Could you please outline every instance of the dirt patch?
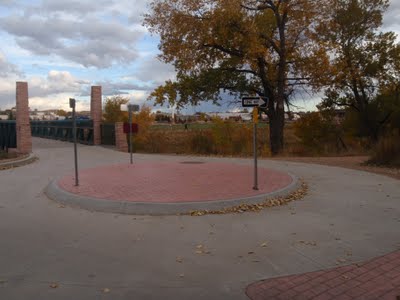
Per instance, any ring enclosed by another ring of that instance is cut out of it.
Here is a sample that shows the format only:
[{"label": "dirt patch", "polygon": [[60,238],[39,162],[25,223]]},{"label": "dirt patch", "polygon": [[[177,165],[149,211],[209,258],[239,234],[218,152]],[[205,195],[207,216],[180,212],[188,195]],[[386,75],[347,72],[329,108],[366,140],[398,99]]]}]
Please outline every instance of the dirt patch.
[{"label": "dirt patch", "polygon": [[388,176],[400,180],[400,168],[392,168],[376,166],[369,165],[365,165],[365,162],[370,158],[367,156],[346,156],[344,157],[283,157],[273,158],[273,160],[283,160],[295,162],[310,163],[332,166],[334,166],[365,171],[379,174]]}]

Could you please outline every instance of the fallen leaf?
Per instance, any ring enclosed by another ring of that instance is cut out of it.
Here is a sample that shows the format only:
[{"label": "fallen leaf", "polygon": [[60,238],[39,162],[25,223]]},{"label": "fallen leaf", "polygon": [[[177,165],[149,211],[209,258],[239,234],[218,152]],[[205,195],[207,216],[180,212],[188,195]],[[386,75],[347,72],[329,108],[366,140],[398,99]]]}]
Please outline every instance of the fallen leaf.
[{"label": "fallen leaf", "polygon": [[345,263],[346,261],[346,259],[340,258],[336,260],[338,261],[336,262],[341,263]]},{"label": "fallen leaf", "polygon": [[203,254],[203,251],[199,250],[197,250],[196,249],[195,254]]},{"label": "fallen leaf", "polygon": [[314,241],[307,241],[301,240],[297,242],[300,244],[301,244],[313,246],[317,246],[317,243]]},{"label": "fallen leaf", "polygon": [[54,289],[59,287],[58,283],[51,283],[49,286],[49,287]]},{"label": "fallen leaf", "polygon": [[111,290],[109,288],[105,288],[101,290],[103,291],[101,292],[105,293],[109,293]]},{"label": "fallen leaf", "polygon": [[203,249],[204,247],[204,246],[200,244],[195,247],[198,249]]},{"label": "fallen leaf", "polygon": [[300,188],[292,193],[285,197],[276,197],[272,199],[265,199],[265,201],[257,204],[241,204],[237,206],[230,207],[219,210],[210,210],[191,211],[188,213],[192,216],[202,216],[208,214],[216,214],[239,213],[243,213],[249,211],[254,212],[258,212],[265,208],[283,205],[287,205],[289,202],[302,199],[307,193],[308,187],[306,183],[302,180]]},{"label": "fallen leaf", "polygon": [[179,273],[179,277],[182,278],[185,276],[182,272],[180,275]]},{"label": "fallen leaf", "polygon": [[255,253],[253,251],[249,251],[248,254],[250,255]]},{"label": "fallen leaf", "polygon": [[61,208],[65,208],[65,205],[60,205],[57,207]]},{"label": "fallen leaf", "polygon": [[254,260],[251,262],[257,263],[261,261],[258,260]]},{"label": "fallen leaf", "polygon": [[183,262],[183,259],[181,257],[177,257],[176,260],[176,262],[181,263]]},{"label": "fallen leaf", "polygon": [[215,233],[211,231],[212,232],[209,232],[210,235],[214,235]]},{"label": "fallen leaf", "polygon": [[267,247],[267,244],[269,243],[265,242],[260,245],[262,247]]}]

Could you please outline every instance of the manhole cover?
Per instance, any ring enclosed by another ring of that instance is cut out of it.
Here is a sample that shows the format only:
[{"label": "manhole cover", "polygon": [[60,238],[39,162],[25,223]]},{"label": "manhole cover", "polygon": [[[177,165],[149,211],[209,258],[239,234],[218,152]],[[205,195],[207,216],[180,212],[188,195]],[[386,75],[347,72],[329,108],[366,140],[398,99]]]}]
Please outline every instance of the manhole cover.
[{"label": "manhole cover", "polygon": [[180,163],[184,164],[203,164],[206,162],[196,161],[185,161]]}]

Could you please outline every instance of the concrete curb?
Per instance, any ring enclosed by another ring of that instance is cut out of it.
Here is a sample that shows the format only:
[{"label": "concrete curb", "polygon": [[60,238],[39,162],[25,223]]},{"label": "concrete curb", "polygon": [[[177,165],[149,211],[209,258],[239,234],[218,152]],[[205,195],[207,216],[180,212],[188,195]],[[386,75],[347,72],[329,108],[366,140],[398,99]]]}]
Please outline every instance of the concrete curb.
[{"label": "concrete curb", "polygon": [[23,166],[31,163],[35,161],[37,158],[34,154],[30,153],[28,157],[23,157],[25,158],[13,160],[0,163],[0,171],[1,169],[5,169]]},{"label": "concrete curb", "polygon": [[137,215],[173,215],[190,213],[191,211],[212,210],[219,210],[236,206],[243,204],[259,204],[267,199],[287,195],[299,188],[301,184],[299,180],[296,176],[289,174],[293,181],[287,186],[281,189],[268,193],[251,197],[240,198],[225,200],[221,200],[198,202],[174,203],[160,203],[136,202],[121,200],[110,200],[77,195],[66,191],[58,186],[58,179],[51,181],[44,191],[49,198],[61,204],[93,211]]}]

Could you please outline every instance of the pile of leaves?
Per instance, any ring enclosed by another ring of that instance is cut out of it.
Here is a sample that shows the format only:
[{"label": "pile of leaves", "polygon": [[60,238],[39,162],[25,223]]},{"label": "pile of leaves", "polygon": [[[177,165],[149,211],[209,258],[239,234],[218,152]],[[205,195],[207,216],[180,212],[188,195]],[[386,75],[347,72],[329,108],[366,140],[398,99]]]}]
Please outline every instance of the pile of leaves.
[{"label": "pile of leaves", "polygon": [[235,206],[224,208],[220,210],[201,210],[191,211],[189,214],[192,216],[202,216],[210,214],[226,214],[235,213],[254,212],[258,212],[262,210],[262,209],[279,206],[286,205],[291,202],[302,199],[308,192],[308,185],[303,181],[301,181],[300,187],[296,190],[286,196],[280,197],[268,198],[264,201],[256,204],[245,204],[245,203]]}]

